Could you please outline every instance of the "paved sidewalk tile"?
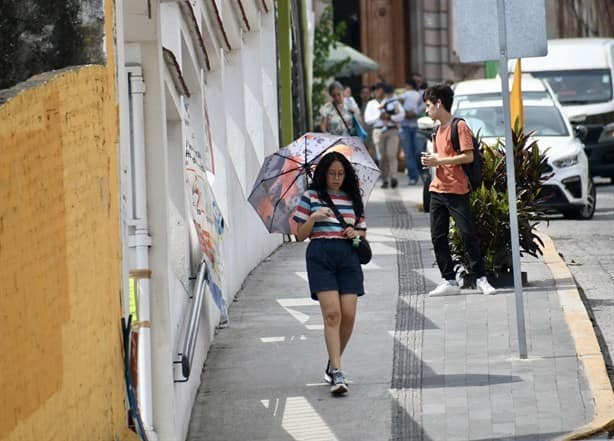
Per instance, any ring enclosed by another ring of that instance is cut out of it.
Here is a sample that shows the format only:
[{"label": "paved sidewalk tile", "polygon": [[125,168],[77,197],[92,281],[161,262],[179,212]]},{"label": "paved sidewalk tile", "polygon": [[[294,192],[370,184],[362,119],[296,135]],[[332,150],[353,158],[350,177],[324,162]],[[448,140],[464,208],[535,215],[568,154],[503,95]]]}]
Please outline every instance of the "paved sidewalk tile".
[{"label": "paved sidewalk tile", "polygon": [[350,393],[344,398],[332,398],[322,376],[327,357],[322,332],[322,320],[318,303],[309,300],[304,261],[305,243],[286,243],[252,272],[230,308],[230,326],[218,331],[208,355],[192,415],[188,438],[192,441],[389,440],[551,440],[592,420],[593,409],[590,392],[560,307],[552,277],[547,267],[537,259],[522,260],[523,267],[528,273],[530,285],[523,290],[529,359],[519,360],[514,289],[500,289],[496,296],[483,296],[475,290],[465,290],[459,296],[432,298],[424,295],[440,281],[430,242],[428,216],[415,208],[421,192],[418,186],[393,190],[375,190],[367,208],[369,235],[374,251],[374,260],[364,268],[367,295],[360,299],[355,331],[342,362],[350,381]]}]

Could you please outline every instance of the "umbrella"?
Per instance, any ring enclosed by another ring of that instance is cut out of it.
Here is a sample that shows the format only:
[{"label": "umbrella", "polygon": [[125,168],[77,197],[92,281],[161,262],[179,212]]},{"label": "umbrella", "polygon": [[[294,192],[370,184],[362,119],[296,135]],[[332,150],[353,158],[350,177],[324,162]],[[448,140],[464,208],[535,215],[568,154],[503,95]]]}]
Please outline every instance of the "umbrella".
[{"label": "umbrella", "polygon": [[349,58],[349,62],[344,65],[340,72],[335,75],[340,77],[344,77],[363,74],[363,73],[373,71],[378,71],[379,67],[378,63],[355,49],[340,42],[336,42],[336,47],[331,48],[329,56],[325,62],[324,65],[327,69],[338,63],[343,61]]},{"label": "umbrella", "polygon": [[358,176],[362,197],[365,204],[381,172],[358,137],[345,137],[322,133],[306,133],[289,145],[268,156],[264,160],[253,188],[248,200],[255,209],[265,224],[269,232],[275,232],[291,234],[293,223],[291,219],[292,215],[308,185],[308,181],[321,157],[328,152],[337,151],[346,156],[353,166]]}]

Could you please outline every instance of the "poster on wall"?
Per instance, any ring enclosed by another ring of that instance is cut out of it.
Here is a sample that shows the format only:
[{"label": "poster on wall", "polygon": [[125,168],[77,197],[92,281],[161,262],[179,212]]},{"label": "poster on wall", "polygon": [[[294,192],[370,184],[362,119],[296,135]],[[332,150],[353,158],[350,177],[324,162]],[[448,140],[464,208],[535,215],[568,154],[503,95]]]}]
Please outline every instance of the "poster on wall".
[{"label": "poster on wall", "polygon": [[184,125],[185,141],[185,175],[186,193],[189,198],[190,215],[195,228],[199,243],[207,269],[207,281],[215,303],[220,310],[222,323],[226,323],[228,319],[227,306],[221,290],[221,284],[223,268],[221,258],[220,248],[224,230],[224,221],[207,177],[207,172],[201,149],[196,141],[196,137],[190,119],[189,106],[186,102],[185,109]]}]

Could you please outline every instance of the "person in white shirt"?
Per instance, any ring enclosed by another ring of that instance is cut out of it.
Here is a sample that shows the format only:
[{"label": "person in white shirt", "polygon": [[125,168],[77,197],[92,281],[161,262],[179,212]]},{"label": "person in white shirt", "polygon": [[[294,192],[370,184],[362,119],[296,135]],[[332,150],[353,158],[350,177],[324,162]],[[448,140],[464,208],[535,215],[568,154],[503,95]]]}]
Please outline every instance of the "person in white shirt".
[{"label": "person in white shirt", "polygon": [[382,188],[388,188],[389,184],[393,189],[399,184],[396,178],[397,168],[397,153],[399,142],[399,132],[397,124],[401,122],[405,117],[405,112],[401,104],[398,99],[394,94],[394,89],[390,84],[378,83],[375,87],[375,98],[369,101],[365,110],[365,122],[373,127],[373,141],[379,153],[380,160],[379,164],[382,171],[382,177],[383,179]]}]

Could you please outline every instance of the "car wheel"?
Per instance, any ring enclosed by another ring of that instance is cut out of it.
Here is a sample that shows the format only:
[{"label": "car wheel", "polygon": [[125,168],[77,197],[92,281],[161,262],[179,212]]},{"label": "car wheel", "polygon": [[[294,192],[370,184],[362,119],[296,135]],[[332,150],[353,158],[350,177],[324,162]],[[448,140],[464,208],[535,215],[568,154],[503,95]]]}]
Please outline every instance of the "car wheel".
[{"label": "car wheel", "polygon": [[565,218],[587,220],[592,218],[594,214],[596,205],[596,189],[594,184],[591,177],[590,178],[587,191],[587,204],[580,208],[571,210],[563,210],[562,212]]},{"label": "car wheel", "polygon": [[587,220],[592,218],[594,214],[596,206],[596,189],[591,176],[589,178],[589,182],[587,192],[587,203],[585,206],[578,210],[578,218]]},{"label": "car wheel", "polygon": [[430,175],[426,175],[428,176],[424,178],[423,183],[423,209],[426,214],[430,211],[430,200],[431,198],[429,188],[431,181],[431,179]]}]

